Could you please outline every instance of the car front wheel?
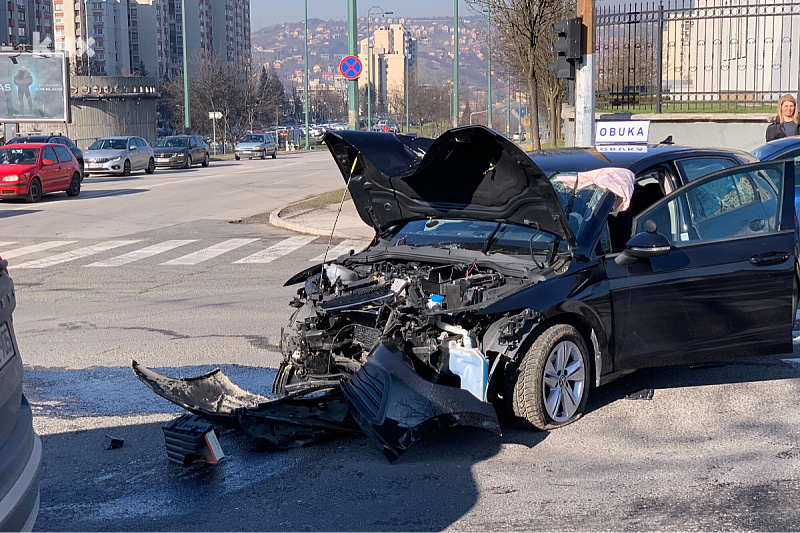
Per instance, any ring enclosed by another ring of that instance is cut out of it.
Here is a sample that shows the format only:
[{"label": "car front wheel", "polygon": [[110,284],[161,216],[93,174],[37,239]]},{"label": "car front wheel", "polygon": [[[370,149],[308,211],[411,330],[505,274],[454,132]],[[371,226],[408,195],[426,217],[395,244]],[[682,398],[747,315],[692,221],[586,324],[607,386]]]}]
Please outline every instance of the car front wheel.
[{"label": "car front wheel", "polygon": [[153,174],[155,170],[155,165],[154,158],[150,158],[148,164],[148,165],[145,170],[146,174]]},{"label": "car front wheel", "polygon": [[204,167],[208,167],[209,165],[210,158],[208,153],[207,152],[204,156],[204,161],[203,159],[202,166]]},{"label": "car front wheel", "polygon": [[274,159],[276,159],[277,155],[277,150],[276,148],[273,152],[271,157]]},{"label": "car front wheel", "polygon": [[190,169],[192,165],[192,160],[191,155],[187,155],[184,168],[186,169]]},{"label": "car front wheel", "polygon": [[122,175],[125,176],[129,176],[131,172],[131,164],[129,160],[125,160],[123,167],[123,170]]},{"label": "car front wheel", "polygon": [[36,203],[40,201],[42,196],[42,192],[41,183],[38,178],[34,178],[30,183],[28,189],[28,194],[25,200],[30,203]]},{"label": "car front wheel", "polygon": [[565,324],[556,324],[545,329],[532,344],[516,368],[511,369],[512,390],[510,395],[511,409],[516,420],[524,427],[542,430],[550,430],[573,422],[581,416],[587,403],[589,367],[588,351],[582,335],[573,326]]},{"label": "car front wheel", "polygon": [[265,159],[266,159],[266,149],[265,149],[261,151],[261,156],[260,156],[262,160]]}]

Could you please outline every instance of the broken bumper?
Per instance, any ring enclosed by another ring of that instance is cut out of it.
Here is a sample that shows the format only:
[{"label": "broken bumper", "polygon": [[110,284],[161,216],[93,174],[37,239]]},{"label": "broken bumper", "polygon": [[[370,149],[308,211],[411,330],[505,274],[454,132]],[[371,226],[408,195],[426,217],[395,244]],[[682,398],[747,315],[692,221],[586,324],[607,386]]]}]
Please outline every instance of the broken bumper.
[{"label": "broken bumper", "polygon": [[441,428],[464,426],[480,428],[501,434],[500,426],[494,407],[464,390],[432,383],[422,378],[404,358],[403,354],[392,344],[382,342],[374,351],[360,370],[347,382],[343,384],[342,390],[349,405],[351,413],[363,431],[382,448],[383,453],[390,462],[397,460],[410,446],[423,437]]}]

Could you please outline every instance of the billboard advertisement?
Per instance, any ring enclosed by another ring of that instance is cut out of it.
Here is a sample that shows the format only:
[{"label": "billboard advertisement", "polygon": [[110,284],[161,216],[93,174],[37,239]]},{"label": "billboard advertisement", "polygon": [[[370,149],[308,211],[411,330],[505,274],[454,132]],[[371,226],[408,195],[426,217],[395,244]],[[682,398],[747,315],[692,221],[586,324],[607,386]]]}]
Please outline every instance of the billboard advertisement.
[{"label": "billboard advertisement", "polygon": [[0,52],[0,122],[69,122],[69,95],[68,72],[64,52]]}]

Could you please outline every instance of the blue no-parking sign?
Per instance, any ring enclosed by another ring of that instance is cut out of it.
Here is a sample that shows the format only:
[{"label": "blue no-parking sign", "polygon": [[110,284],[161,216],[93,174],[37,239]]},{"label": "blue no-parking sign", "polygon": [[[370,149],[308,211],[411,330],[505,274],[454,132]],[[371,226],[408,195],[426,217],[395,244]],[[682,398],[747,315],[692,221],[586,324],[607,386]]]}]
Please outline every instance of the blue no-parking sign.
[{"label": "blue no-parking sign", "polygon": [[363,69],[361,61],[357,56],[345,56],[340,63],[339,69],[341,73],[347,80],[356,80],[362,72]]}]

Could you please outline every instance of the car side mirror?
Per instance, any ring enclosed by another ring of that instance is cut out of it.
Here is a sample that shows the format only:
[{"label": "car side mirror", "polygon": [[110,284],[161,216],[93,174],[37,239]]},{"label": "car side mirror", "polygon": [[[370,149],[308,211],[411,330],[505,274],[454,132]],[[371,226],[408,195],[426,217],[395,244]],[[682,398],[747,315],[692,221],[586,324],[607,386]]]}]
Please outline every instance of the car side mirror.
[{"label": "car side mirror", "polygon": [[655,222],[651,220],[646,220],[644,227],[645,231],[637,234],[627,241],[624,251],[616,257],[615,261],[618,265],[625,266],[633,264],[642,260],[665,255],[669,253],[671,249],[671,245],[665,236],[657,232],[657,226]]},{"label": "car side mirror", "polygon": [[129,151],[132,151],[136,149],[136,146],[130,146],[128,147]]},{"label": "car side mirror", "polygon": [[54,161],[44,159],[42,162],[44,166],[52,166],[55,164]]}]

